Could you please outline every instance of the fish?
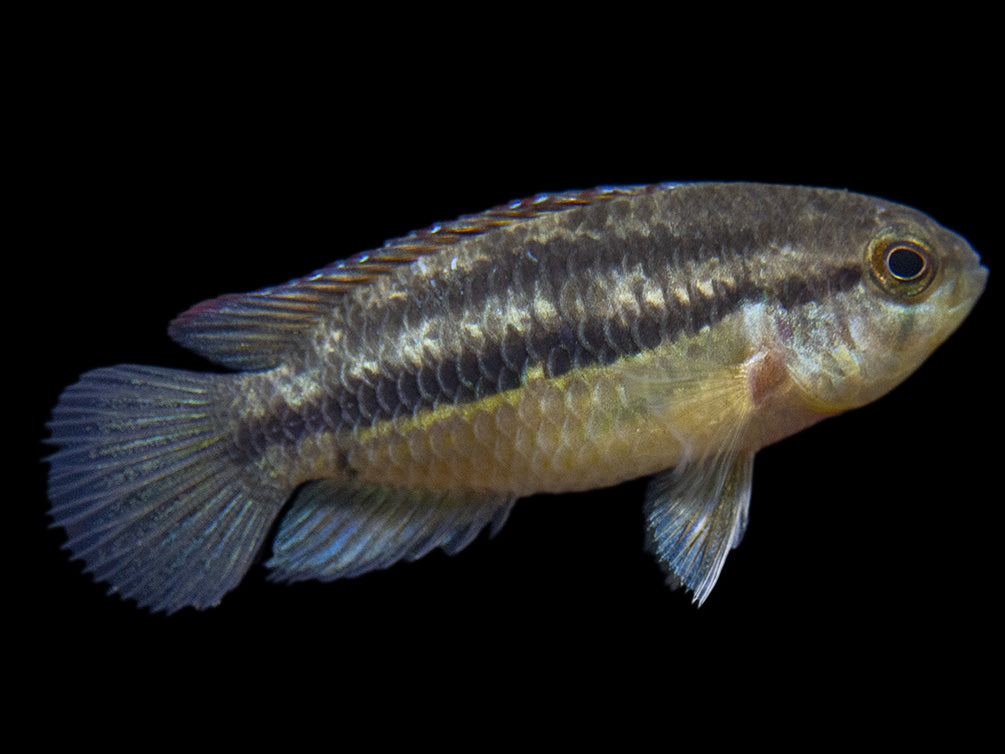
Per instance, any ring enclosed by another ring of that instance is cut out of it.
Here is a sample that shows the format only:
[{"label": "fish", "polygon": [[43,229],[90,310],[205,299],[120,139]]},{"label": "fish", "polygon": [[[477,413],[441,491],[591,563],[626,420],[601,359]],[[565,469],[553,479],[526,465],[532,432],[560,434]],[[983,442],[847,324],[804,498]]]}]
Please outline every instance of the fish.
[{"label": "fish", "polygon": [[52,523],[66,532],[69,554],[113,593],[158,613],[216,606],[243,578],[274,531],[265,567],[276,582],[349,578],[441,550],[453,556],[485,530],[497,534],[519,497],[605,488],[632,479],[651,476],[644,499],[646,542],[672,588],[685,587],[700,607],[748,525],[754,456],[762,448],[827,418],[872,402],[908,377],[965,320],[985,287],[989,272],[966,240],[913,208],[845,190],[786,185],[699,182],[610,187],[542,194],[420,230],[276,287],[199,302],[168,325],[171,338],[225,370],[201,373],[153,366],[121,365],[90,370],[61,394],[50,418],[48,493]]}]

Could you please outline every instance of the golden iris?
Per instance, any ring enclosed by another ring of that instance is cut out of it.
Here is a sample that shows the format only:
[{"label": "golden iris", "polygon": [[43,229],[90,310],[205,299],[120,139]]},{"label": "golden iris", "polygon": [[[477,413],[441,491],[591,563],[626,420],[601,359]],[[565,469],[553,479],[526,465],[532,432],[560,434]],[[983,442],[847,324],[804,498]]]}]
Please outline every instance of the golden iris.
[{"label": "golden iris", "polygon": [[869,259],[872,278],[880,288],[888,294],[898,299],[912,302],[919,300],[930,287],[937,273],[936,257],[926,245],[917,239],[900,237],[883,236],[870,246]]}]

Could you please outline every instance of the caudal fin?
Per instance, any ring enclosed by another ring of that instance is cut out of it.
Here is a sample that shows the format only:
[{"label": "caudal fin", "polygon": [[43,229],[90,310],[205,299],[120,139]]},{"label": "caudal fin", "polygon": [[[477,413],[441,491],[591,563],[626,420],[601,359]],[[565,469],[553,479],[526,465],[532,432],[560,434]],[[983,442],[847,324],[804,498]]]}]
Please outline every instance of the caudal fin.
[{"label": "caudal fin", "polygon": [[234,376],[192,373],[153,367],[119,366],[90,371],[63,393],[52,414],[50,443],[61,447],[50,457],[49,492],[53,520],[68,533],[67,547],[97,579],[111,584],[111,591],[158,611],[173,612],[185,606],[212,607],[242,579],[289,492],[271,481],[233,450],[224,410]]}]

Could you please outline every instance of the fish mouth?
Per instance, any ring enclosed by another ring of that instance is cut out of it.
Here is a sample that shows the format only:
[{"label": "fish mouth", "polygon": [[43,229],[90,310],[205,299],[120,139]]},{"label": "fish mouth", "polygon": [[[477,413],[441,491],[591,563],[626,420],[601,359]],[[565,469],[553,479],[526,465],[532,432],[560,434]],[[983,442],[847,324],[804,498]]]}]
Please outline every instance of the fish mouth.
[{"label": "fish mouth", "polygon": [[960,320],[968,314],[984,291],[989,275],[989,269],[982,265],[980,256],[964,238],[957,236],[950,259],[955,260],[958,271],[946,298],[948,312],[954,319],[959,318]]},{"label": "fish mouth", "polygon": [[951,314],[967,314],[974,305],[983,292],[989,276],[989,270],[984,266],[979,264],[979,258],[976,258],[973,266],[959,274],[954,282],[948,298],[948,309]]}]

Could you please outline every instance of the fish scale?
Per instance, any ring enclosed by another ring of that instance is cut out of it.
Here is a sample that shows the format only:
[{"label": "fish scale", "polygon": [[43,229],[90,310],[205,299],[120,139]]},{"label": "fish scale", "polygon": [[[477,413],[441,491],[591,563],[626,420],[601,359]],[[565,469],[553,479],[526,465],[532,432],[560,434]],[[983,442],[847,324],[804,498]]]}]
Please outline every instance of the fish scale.
[{"label": "fish scale", "polygon": [[516,499],[537,493],[585,490],[652,475],[645,502],[648,545],[674,585],[684,584],[699,603],[706,599],[748,520],[753,459],[759,449],[825,418],[876,399],[904,379],[964,320],[983,289],[988,273],[965,240],[913,209],[845,191],[791,186],[701,183],[607,188],[540,196],[431,227],[280,286],[200,303],[170,324],[172,338],[235,373],[197,374],[153,367],[118,366],[88,372],[62,395],[53,413],[49,485],[53,519],[68,532],[68,548],[116,592],[159,611],[215,605],[240,580],[279,517],[268,566],[274,580],[337,579],[416,558],[438,547],[453,555],[487,527],[498,532]]}]

